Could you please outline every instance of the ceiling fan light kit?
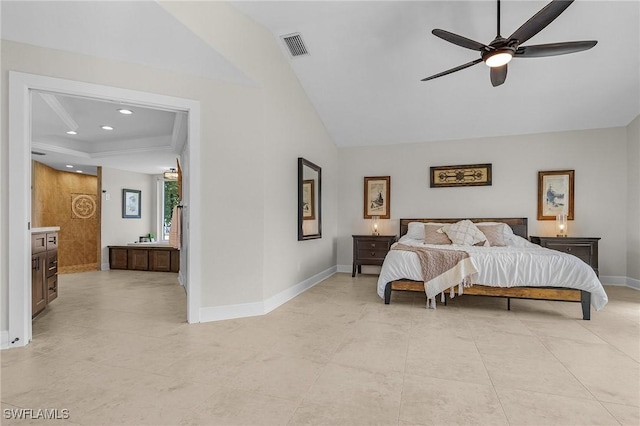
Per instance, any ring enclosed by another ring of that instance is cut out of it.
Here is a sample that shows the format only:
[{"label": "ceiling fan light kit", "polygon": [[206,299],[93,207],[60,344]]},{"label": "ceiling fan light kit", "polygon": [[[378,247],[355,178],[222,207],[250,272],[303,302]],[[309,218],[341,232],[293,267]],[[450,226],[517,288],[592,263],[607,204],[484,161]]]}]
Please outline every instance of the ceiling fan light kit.
[{"label": "ceiling fan light kit", "polygon": [[502,49],[489,52],[482,57],[482,58],[486,65],[492,68],[495,67],[499,67],[507,64],[513,58],[514,52],[509,49]]},{"label": "ceiling fan light kit", "polygon": [[593,40],[587,41],[564,42],[527,46],[520,46],[547,26],[569,7],[574,0],[553,0],[520,27],[508,38],[503,38],[500,34],[500,0],[497,0],[497,34],[495,39],[487,45],[441,29],[435,29],[431,32],[439,38],[462,47],[481,52],[481,58],[420,80],[426,81],[441,77],[472,66],[478,63],[483,62],[491,68],[490,75],[491,82],[494,87],[503,84],[506,79],[507,71],[507,65],[514,57],[527,58],[554,56],[578,52],[590,49],[598,43]]}]

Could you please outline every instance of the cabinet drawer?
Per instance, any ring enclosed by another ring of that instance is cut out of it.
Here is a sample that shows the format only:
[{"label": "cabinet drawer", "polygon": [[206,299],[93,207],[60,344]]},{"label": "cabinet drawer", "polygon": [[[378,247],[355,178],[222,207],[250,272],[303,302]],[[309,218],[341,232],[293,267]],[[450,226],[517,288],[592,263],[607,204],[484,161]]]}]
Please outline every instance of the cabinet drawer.
[{"label": "cabinet drawer", "polygon": [[48,277],[46,281],[47,289],[47,303],[51,303],[50,302],[58,297],[58,279],[57,275],[53,275],[55,276]]},{"label": "cabinet drawer", "polygon": [[57,254],[58,256],[57,250],[52,250],[54,251],[47,251],[46,258],[46,276],[49,277],[57,274],[58,258]]},{"label": "cabinet drawer", "polygon": [[56,232],[54,233],[47,233],[46,236],[46,249],[49,250],[56,250],[58,247],[58,233]]},{"label": "cabinet drawer", "polygon": [[547,248],[566,253],[573,255],[579,258],[588,264],[591,264],[592,254],[592,246],[588,244],[573,244],[551,243],[547,243]]},{"label": "cabinet drawer", "polygon": [[37,254],[46,251],[47,245],[47,240],[46,235],[48,234],[42,233],[32,234],[31,239],[32,254]]},{"label": "cabinet drawer", "polygon": [[363,250],[384,250],[388,251],[392,243],[388,241],[372,240],[356,240],[356,246],[358,251]]},{"label": "cabinet drawer", "polygon": [[388,252],[388,248],[386,246],[379,248],[363,249],[359,249],[357,253],[357,258],[360,260],[373,260],[373,259],[382,261],[385,257]]}]

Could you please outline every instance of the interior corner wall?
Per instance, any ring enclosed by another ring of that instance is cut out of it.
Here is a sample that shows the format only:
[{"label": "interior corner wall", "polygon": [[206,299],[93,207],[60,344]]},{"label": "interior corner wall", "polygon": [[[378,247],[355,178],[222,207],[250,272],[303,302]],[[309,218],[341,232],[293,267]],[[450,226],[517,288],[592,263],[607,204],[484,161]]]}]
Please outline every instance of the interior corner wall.
[{"label": "interior corner wall", "polygon": [[[108,245],[124,245],[138,241],[139,237],[156,232],[154,222],[156,203],[156,178],[152,175],[141,173],[131,172],[102,167],[102,216],[101,237],[102,268],[108,265],[109,259]],[[123,189],[141,190],[141,218],[122,218],[122,193]]]},{"label": "interior corner wall", "polygon": [[[244,226],[262,225],[262,230],[248,239],[239,239],[234,235],[237,229],[226,227],[230,233],[221,241],[246,253],[243,257],[258,255],[262,256],[262,301],[275,296],[318,274],[336,267],[338,151],[300,84],[276,39],[272,33],[224,2],[161,2],[163,6],[186,26],[236,65],[259,86],[261,97],[259,109],[254,111],[260,118],[260,123],[239,123],[233,133],[242,134],[244,139],[259,141],[258,147],[250,144],[233,148],[238,154],[243,153],[243,165],[239,170],[243,175],[248,170],[259,171],[258,180],[244,192],[229,193],[227,197],[239,207],[237,211],[246,212]],[[322,167],[322,239],[297,241],[297,157],[303,157]],[[232,150],[229,145],[222,150]],[[258,247],[262,248],[260,253],[255,252]],[[248,269],[243,264],[240,269]]]},{"label": "interior corner wall", "polygon": [[628,239],[627,244],[627,277],[633,282],[629,283],[640,290],[640,179],[640,114],[627,127],[627,174],[628,192],[627,197],[628,201],[627,224]]},{"label": "interior corner wall", "polygon": [[[599,268],[601,276],[625,277],[627,272],[627,239],[625,227],[611,225],[627,223],[627,130],[623,128],[591,130],[397,145],[393,146],[350,148],[340,149],[338,264],[344,267],[352,263],[352,234],[369,233],[369,224],[363,218],[363,177],[368,176],[391,176],[391,192],[390,196],[391,220],[380,222],[381,234],[398,234],[399,218],[424,217],[527,217],[529,221],[529,235],[554,235],[553,221],[537,221],[538,171],[575,169],[575,220],[569,222],[569,235],[601,237],[599,248]],[[448,188],[430,188],[429,166],[476,164],[492,163],[492,186]]]}]

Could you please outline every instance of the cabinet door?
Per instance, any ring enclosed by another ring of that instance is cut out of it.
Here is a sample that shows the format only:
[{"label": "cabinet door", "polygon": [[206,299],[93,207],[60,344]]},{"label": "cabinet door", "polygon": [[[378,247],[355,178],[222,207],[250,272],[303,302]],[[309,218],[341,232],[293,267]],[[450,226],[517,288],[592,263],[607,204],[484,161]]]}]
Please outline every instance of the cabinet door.
[{"label": "cabinet door", "polygon": [[171,272],[179,272],[180,268],[180,251],[176,250],[172,250],[171,253]]},{"label": "cabinet door", "polygon": [[46,257],[46,253],[42,252],[32,256],[32,317],[34,317],[40,313],[46,306],[47,302],[47,291],[45,275]]},{"label": "cabinet door", "polygon": [[133,270],[149,270],[149,259],[148,250],[144,249],[128,249],[128,269]]},{"label": "cabinet door", "polygon": [[171,269],[171,254],[170,250],[160,250],[156,249],[154,250],[150,250],[149,253],[150,270],[152,271],[169,272]]},{"label": "cabinet door", "polygon": [[110,269],[127,269],[128,265],[128,252],[126,248],[110,248],[109,253],[109,257]]}]

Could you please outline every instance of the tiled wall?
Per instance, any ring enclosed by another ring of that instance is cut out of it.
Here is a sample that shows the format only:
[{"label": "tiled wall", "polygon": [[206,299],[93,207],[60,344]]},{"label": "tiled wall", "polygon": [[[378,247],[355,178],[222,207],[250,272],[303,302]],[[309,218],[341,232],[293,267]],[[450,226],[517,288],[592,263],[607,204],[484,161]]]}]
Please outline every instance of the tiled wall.
[{"label": "tiled wall", "polygon": [[[58,171],[34,160],[33,164],[32,215],[32,227],[60,226],[58,260],[59,273],[77,272],[98,269],[98,245],[97,177],[70,172]],[[71,207],[75,201],[75,208]]]}]

